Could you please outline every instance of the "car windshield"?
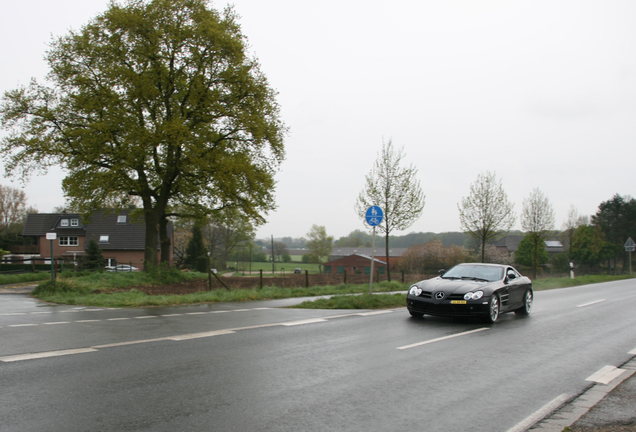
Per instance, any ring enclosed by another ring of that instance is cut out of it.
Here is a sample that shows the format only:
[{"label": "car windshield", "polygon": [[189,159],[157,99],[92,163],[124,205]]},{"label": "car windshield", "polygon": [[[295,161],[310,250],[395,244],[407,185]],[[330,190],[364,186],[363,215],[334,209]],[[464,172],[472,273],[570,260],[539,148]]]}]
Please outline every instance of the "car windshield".
[{"label": "car windshield", "polygon": [[441,276],[445,279],[468,279],[481,280],[490,282],[503,279],[503,268],[497,267],[478,265],[463,265],[454,267]]}]

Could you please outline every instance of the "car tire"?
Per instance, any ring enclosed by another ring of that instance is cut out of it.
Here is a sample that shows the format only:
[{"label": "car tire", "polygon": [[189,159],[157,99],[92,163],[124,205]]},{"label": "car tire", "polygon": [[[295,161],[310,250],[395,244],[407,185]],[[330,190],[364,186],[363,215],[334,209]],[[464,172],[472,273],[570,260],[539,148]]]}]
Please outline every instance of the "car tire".
[{"label": "car tire", "polygon": [[414,318],[420,319],[423,318],[424,314],[424,313],[417,312],[415,311],[411,311],[409,310],[410,315]]},{"label": "car tire", "polygon": [[488,303],[488,312],[484,320],[488,323],[495,323],[500,315],[500,301],[498,293],[493,293],[489,302]]},{"label": "car tire", "polygon": [[533,293],[532,289],[527,289],[524,295],[524,304],[521,308],[514,310],[515,314],[527,316],[531,313],[533,304]]}]

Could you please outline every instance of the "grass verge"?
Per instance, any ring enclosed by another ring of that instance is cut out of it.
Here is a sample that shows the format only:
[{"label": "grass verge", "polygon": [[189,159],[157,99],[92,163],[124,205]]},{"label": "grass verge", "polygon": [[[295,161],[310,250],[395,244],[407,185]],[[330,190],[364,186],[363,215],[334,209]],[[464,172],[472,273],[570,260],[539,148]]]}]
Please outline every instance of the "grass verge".
[{"label": "grass verge", "polygon": [[[203,274],[169,271],[161,274],[150,274],[142,272],[128,273],[92,273],[88,274],[62,273],[54,285],[49,281],[39,285],[32,295],[41,300],[54,303],[100,307],[141,307],[179,305],[216,302],[231,302],[319,296],[338,296],[331,299],[320,299],[315,302],[306,302],[301,306],[294,307],[337,309],[370,309],[399,307],[405,304],[404,295],[390,296],[345,296],[351,294],[361,294],[368,293],[368,284],[355,285],[345,284],[334,286],[317,286],[306,288],[291,288],[265,287],[261,289],[252,289],[203,291],[192,294],[178,295],[148,295],[143,292],[125,288],[132,286],[173,283],[186,279],[203,277]],[[533,283],[535,290],[542,290],[625,279],[630,276],[586,276],[572,280],[568,278],[538,279]],[[374,284],[374,292],[384,293],[407,290],[410,285],[393,281]],[[109,293],[99,292],[105,290]]]}]

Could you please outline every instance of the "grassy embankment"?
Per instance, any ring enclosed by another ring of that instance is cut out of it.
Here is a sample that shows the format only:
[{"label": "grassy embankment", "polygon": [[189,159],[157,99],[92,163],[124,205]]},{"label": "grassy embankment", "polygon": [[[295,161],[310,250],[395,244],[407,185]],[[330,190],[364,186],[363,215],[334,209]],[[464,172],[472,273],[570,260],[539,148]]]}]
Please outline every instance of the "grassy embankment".
[{"label": "grassy embankment", "polygon": [[[402,307],[405,303],[405,294],[383,294],[368,296],[368,284],[355,285],[345,284],[334,286],[317,286],[306,288],[289,288],[267,287],[260,289],[204,291],[192,294],[150,296],[140,291],[125,289],[133,286],[175,283],[185,279],[206,277],[199,273],[182,273],[174,271],[169,271],[162,274],[132,273],[94,273],[79,275],[71,273],[62,273],[54,285],[50,280],[40,284],[32,295],[42,300],[55,303],[103,307],[136,307],[177,305],[214,302],[242,301],[291,298],[309,296],[335,296],[331,298],[302,303],[295,307],[329,309],[372,309]],[[536,280],[533,284],[535,291],[625,279],[631,276],[584,276],[573,279],[565,278],[549,278]],[[385,293],[408,290],[409,284],[394,282],[374,283],[374,292]],[[4,281],[9,276],[0,276],[0,283],[17,283]],[[99,290],[108,292],[95,293]],[[350,294],[364,294],[355,296]]]}]

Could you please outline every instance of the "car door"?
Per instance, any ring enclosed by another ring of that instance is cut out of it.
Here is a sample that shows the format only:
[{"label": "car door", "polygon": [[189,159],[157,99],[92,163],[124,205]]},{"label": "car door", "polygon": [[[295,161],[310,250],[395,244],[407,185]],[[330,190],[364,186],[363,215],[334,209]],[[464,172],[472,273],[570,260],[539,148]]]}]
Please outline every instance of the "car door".
[{"label": "car door", "polygon": [[508,267],[506,270],[506,279],[508,288],[509,298],[508,307],[515,307],[523,303],[523,296],[527,285],[524,281],[524,278],[512,267]]}]

